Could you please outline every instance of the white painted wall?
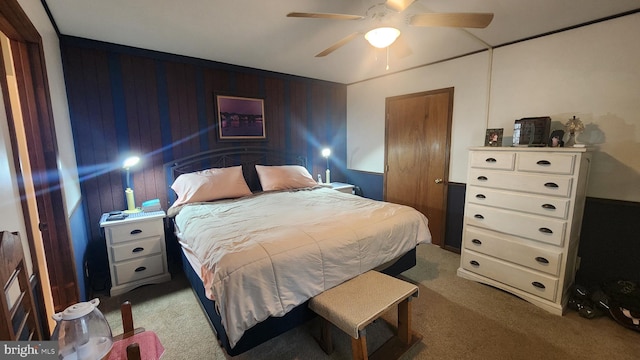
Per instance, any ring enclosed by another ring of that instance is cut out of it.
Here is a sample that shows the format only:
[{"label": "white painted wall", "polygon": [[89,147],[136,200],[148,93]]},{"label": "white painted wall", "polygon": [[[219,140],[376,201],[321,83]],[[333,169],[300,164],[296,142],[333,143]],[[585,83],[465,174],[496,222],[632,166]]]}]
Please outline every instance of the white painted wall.
[{"label": "white painted wall", "polygon": [[[635,38],[640,32],[640,13],[631,15],[552,35],[495,49],[491,60],[489,52],[474,55],[348,86],[347,113],[347,164],[350,169],[382,173],[384,158],[384,98],[451,86],[455,86],[451,161],[449,181],[466,183],[467,147],[483,145],[486,128],[504,128],[505,144],[510,146],[514,120],[531,116],[552,116],[552,129],[559,128],[574,114],[586,124],[586,131],[578,137],[579,141],[592,145],[595,151],[587,196],[640,202],[640,96],[640,42]],[[488,62],[492,62],[489,86],[488,75]],[[487,96],[489,106],[487,119]]]},{"label": "white painted wall", "polygon": [[444,88],[454,87],[454,103],[452,125],[452,152],[450,168],[450,181],[462,182],[467,177],[465,168],[467,160],[466,147],[479,144],[472,139],[475,133],[484,133],[486,128],[488,81],[490,53],[486,51],[481,53],[450,61],[348,86],[347,91],[347,167],[351,169],[383,173],[384,159],[385,98],[394,96]]}]

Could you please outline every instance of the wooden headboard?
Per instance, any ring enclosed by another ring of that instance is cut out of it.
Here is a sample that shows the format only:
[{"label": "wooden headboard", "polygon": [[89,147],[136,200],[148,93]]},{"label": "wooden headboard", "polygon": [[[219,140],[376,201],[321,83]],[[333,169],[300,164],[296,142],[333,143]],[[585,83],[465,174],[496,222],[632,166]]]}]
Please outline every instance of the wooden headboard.
[{"label": "wooden headboard", "polygon": [[202,152],[164,164],[165,173],[167,177],[168,199],[171,204],[175,199],[175,193],[171,190],[170,186],[179,175],[211,168],[218,168],[242,165],[243,169],[243,174],[250,189],[254,192],[262,190],[260,184],[258,176],[255,169],[255,165],[300,165],[307,168],[307,160],[306,156],[276,149],[272,149],[264,147],[229,147]]}]

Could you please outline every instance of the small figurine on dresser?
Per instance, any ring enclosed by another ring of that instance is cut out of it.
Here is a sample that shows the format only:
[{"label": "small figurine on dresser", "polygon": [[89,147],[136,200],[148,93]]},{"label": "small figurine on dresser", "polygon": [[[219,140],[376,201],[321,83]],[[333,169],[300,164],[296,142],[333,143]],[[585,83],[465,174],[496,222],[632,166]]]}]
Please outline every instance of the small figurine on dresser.
[{"label": "small figurine on dresser", "polygon": [[564,141],[562,140],[564,136],[564,131],[562,130],[554,130],[551,134],[548,144],[549,147],[563,147],[564,145]]}]

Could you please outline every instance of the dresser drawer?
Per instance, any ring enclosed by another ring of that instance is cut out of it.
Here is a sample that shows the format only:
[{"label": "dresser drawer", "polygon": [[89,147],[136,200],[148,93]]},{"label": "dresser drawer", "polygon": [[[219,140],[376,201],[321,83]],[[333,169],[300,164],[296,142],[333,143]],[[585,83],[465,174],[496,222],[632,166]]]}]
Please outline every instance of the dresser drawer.
[{"label": "dresser drawer", "polygon": [[553,275],[558,275],[560,270],[562,257],[562,251],[558,250],[552,250],[530,245],[530,241],[515,237],[511,238],[503,235],[469,226],[465,228],[463,236],[463,246],[467,249],[511,262]]},{"label": "dresser drawer", "polygon": [[117,285],[138,280],[156,275],[162,274],[164,270],[162,254],[161,254],[135,259],[120,263],[114,264],[116,285]]},{"label": "dresser drawer", "polygon": [[464,216],[465,224],[480,227],[486,229],[527,238],[558,246],[562,246],[566,228],[566,221],[556,220],[556,219],[524,214],[470,203],[466,206]]},{"label": "dresser drawer", "polygon": [[473,168],[493,169],[502,170],[513,170],[515,161],[515,153],[511,152],[483,151],[470,152],[470,166]]},{"label": "dresser drawer", "polygon": [[113,261],[117,262],[134,258],[147,256],[153,254],[160,253],[162,250],[162,237],[158,235],[150,238],[115,245],[111,247]]},{"label": "dresser drawer", "polygon": [[137,221],[107,228],[106,227],[107,237],[111,242],[112,244],[122,242],[145,238],[157,235],[162,235],[164,231],[163,222],[160,218],[157,220]]},{"label": "dresser drawer", "polygon": [[476,186],[468,186],[466,191],[467,201],[473,203],[508,209],[563,219],[567,218],[570,200],[566,198],[534,196],[523,193],[511,192]]},{"label": "dresser drawer", "polygon": [[541,173],[565,174],[569,175],[573,174],[576,156],[572,154],[532,153],[520,153],[517,157],[517,170],[521,171]]},{"label": "dresser drawer", "polygon": [[469,169],[468,185],[474,185],[488,187],[554,196],[570,197],[572,189],[572,178],[567,176],[539,175],[526,175],[521,173],[509,172],[504,172],[481,169]]},{"label": "dresser drawer", "polygon": [[501,260],[470,251],[464,251],[461,257],[461,265],[464,269],[516,288],[544,299],[551,301],[555,301],[558,284],[557,278],[546,275],[521,267],[505,262]]}]

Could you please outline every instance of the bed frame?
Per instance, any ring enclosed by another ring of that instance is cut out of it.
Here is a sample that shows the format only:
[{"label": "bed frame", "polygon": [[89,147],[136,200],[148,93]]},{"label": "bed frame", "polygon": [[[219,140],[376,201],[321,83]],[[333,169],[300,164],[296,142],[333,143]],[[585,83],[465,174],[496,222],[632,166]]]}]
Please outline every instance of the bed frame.
[{"label": "bed frame", "polygon": [[[176,177],[182,174],[214,167],[226,167],[242,165],[244,177],[252,191],[262,191],[254,165],[299,165],[307,167],[307,161],[305,156],[284,151],[270,149],[262,147],[233,147],[204,152],[180,159],[164,165],[167,176],[168,197],[172,203],[175,199],[175,195],[170,187]],[[268,340],[273,338],[308,321],[316,316],[308,307],[307,302],[297,306],[283,317],[271,317],[247,330],[235,347],[231,348],[219,315],[215,309],[215,302],[206,297],[204,286],[199,276],[185,257],[184,252],[180,250],[183,270],[199,300],[200,304],[217,336],[219,342],[229,356],[235,356],[245,352]],[[392,276],[396,276],[416,265],[416,252],[415,248],[381,271]]]}]

